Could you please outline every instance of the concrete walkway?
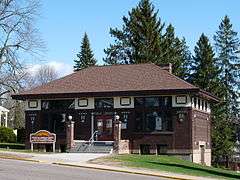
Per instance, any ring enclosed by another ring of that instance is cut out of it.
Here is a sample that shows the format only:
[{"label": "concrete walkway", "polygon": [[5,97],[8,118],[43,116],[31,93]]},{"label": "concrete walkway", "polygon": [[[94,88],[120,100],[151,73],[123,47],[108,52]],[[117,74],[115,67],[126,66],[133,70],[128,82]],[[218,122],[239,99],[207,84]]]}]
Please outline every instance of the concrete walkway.
[{"label": "concrete walkway", "polygon": [[213,180],[213,178],[199,177],[180,174],[177,174],[168,172],[156,171],[152,170],[135,168],[111,166],[107,165],[95,164],[88,162],[93,159],[98,158],[109,155],[110,154],[78,153],[44,153],[46,154],[38,153],[30,153],[16,152],[4,151],[0,151],[0,158],[7,158],[19,160],[22,160],[38,162],[52,164],[64,166],[75,167],[88,168],[109,171],[120,172],[146,175],[160,177],[164,178],[190,180]]},{"label": "concrete walkway", "polygon": [[30,153],[18,152],[4,151],[0,151],[0,155],[6,155],[13,156],[21,158],[26,158],[31,160],[43,162],[52,164],[57,162],[60,163],[60,162],[65,163],[76,164],[81,163],[85,163],[93,159],[99,158],[105,156],[109,154],[93,153]]}]

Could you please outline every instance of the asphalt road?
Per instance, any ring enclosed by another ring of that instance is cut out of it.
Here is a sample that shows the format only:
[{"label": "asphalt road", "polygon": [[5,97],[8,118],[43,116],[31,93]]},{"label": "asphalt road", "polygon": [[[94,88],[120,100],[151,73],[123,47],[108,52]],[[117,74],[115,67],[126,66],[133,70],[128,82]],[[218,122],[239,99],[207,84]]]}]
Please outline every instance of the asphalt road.
[{"label": "asphalt road", "polygon": [[45,164],[21,161],[0,159],[0,180],[160,180],[164,178],[161,178],[148,176],[138,175],[123,173],[114,172],[98,170],[94,170],[90,169],[74,167],[67,167],[49,164]]}]

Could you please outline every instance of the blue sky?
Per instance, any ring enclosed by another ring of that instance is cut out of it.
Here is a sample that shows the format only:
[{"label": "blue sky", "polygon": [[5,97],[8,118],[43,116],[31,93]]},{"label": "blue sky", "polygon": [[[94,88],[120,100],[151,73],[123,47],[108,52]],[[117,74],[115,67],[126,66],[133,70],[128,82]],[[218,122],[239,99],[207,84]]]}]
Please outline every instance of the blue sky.
[{"label": "blue sky", "polygon": [[[59,71],[67,71],[63,74],[69,73],[73,64],[73,60],[80,49],[81,40],[84,32],[88,33],[92,49],[99,64],[102,64],[102,58],[105,56],[103,50],[105,48],[113,41],[109,34],[110,27],[121,27],[122,23],[122,16],[127,14],[130,9],[136,6],[139,1],[137,0],[70,0],[66,1],[62,0],[42,0],[41,17],[39,20],[37,25],[45,42],[46,42],[47,50],[44,57],[45,63],[60,64],[61,68],[57,67]],[[167,23],[172,23],[176,29],[176,32],[179,37],[185,37],[188,44],[192,50],[201,33],[203,32],[211,38],[217,29],[220,22],[224,15],[229,15],[235,30],[240,32],[240,12],[239,14],[240,1],[234,0],[153,0],[156,9],[159,9],[159,15],[163,22]]]}]

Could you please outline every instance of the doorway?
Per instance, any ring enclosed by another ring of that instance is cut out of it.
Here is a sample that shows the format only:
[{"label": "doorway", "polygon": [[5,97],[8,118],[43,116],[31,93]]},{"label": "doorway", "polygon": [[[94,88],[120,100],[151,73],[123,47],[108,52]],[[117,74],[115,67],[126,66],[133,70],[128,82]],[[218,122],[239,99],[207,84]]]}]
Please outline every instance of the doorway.
[{"label": "doorway", "polygon": [[109,115],[99,115],[97,116],[96,116],[95,120],[96,124],[95,122],[96,127],[95,128],[98,132],[97,140],[100,141],[112,141],[114,140],[113,135],[113,116]]},{"label": "doorway", "polygon": [[201,159],[201,164],[205,165],[203,164],[205,164],[204,154],[205,156],[205,149],[204,145],[200,145]]}]

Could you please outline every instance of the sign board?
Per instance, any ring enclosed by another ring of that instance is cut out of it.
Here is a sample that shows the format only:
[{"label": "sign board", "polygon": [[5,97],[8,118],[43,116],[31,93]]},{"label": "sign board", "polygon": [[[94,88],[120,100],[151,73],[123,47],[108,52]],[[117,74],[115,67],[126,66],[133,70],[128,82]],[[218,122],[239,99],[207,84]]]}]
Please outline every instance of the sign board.
[{"label": "sign board", "polygon": [[56,135],[57,134],[51,133],[48,131],[44,130],[40,130],[35,133],[30,134],[30,138],[31,148],[33,152],[33,144],[53,144],[53,151],[55,151]]}]

